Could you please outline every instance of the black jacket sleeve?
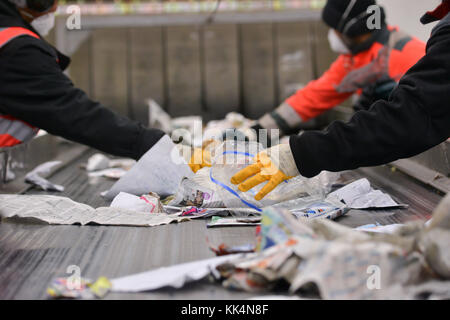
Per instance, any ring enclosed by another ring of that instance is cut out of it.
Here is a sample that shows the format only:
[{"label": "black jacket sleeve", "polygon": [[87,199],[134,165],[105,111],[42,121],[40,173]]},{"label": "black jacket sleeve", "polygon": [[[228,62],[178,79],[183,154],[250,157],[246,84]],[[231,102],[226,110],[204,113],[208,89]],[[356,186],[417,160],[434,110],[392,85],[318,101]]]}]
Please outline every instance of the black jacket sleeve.
[{"label": "black jacket sleeve", "polygon": [[388,101],[378,101],[367,111],[360,111],[355,114],[348,123],[334,121],[324,132],[307,132],[290,138],[290,145],[300,173],[306,177],[312,177],[318,174],[323,170],[338,171],[353,169],[360,167],[379,165],[418,154],[446,140],[450,135],[450,23],[444,23],[435,29],[427,45],[427,55],[407,72],[391,95]]},{"label": "black jacket sleeve", "polygon": [[141,124],[115,113],[97,102],[90,100],[83,91],[75,87],[68,77],[63,73],[56,60],[57,56],[53,49],[41,40],[28,37],[23,37],[15,40],[2,51],[0,98],[0,112],[16,117],[48,132],[92,147],[114,155],[138,159],[165,134],[159,130],[146,128]]}]

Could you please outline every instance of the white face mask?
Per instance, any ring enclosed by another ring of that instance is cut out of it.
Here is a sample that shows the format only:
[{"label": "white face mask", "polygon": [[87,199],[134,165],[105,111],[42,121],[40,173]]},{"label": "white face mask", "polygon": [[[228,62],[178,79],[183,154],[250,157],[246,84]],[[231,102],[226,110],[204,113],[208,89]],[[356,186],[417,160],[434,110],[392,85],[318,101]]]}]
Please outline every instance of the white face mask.
[{"label": "white face mask", "polygon": [[31,25],[40,35],[44,36],[48,35],[48,34],[55,24],[55,12],[51,12],[36,18],[32,21],[31,20]]},{"label": "white face mask", "polygon": [[328,34],[328,38],[331,49],[335,52],[341,54],[350,54],[351,52],[343,41],[337,34],[333,29],[330,29]]}]

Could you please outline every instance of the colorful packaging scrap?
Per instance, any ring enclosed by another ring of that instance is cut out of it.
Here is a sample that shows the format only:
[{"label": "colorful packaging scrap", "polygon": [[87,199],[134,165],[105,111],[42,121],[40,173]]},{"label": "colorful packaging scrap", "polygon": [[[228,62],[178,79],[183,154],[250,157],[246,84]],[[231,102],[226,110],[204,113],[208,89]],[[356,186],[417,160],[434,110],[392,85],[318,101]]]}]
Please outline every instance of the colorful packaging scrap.
[{"label": "colorful packaging scrap", "polygon": [[183,212],[179,215],[182,216],[203,216],[206,212],[208,210],[204,209],[199,209],[196,207],[191,207],[181,211]]},{"label": "colorful packaging scrap", "polygon": [[450,212],[447,207],[443,212],[436,211],[432,216],[439,223],[426,225],[417,221],[406,224],[393,234],[371,233],[361,232],[326,219],[293,218],[289,211],[269,208],[263,211],[261,231],[262,250],[227,263],[218,265],[216,269],[222,277],[224,287],[251,292],[263,292],[283,287],[287,292],[309,298],[336,299],[424,299],[419,293],[425,293],[434,298],[445,298],[449,296],[448,288],[450,282],[448,244],[450,237]]},{"label": "colorful packaging scrap", "polygon": [[261,217],[253,217],[231,218],[223,218],[218,216],[214,216],[213,218],[212,216],[211,222],[207,224],[208,229],[209,228],[214,227],[235,226],[256,226],[260,225],[261,219]]},{"label": "colorful packaging scrap", "polygon": [[47,287],[47,292],[51,297],[56,298],[86,299],[92,299],[94,295],[89,289],[88,284],[92,282],[87,279],[80,278],[76,280],[69,278],[55,278],[52,282],[48,288]]},{"label": "colorful packaging scrap", "polygon": [[296,240],[290,240],[285,243],[274,246],[256,255],[248,255],[237,261],[220,265],[217,268],[221,276],[225,279],[222,284],[226,288],[251,292],[262,292],[273,289],[278,283],[284,279],[292,279],[299,264],[300,260],[297,256],[293,255],[292,247],[296,245]]},{"label": "colorful packaging scrap", "polygon": [[192,179],[185,178],[182,180],[174,197],[168,204],[172,206],[190,206],[211,208],[212,207],[223,207],[223,202],[219,199],[219,195],[215,192],[214,187],[208,180],[206,184],[202,179],[204,171],[199,170],[197,174]]},{"label": "colorful packaging scrap", "polygon": [[105,277],[100,277],[92,284],[88,284],[88,286],[97,298],[103,298],[108,293],[112,286],[111,282]]},{"label": "colorful packaging scrap", "polygon": [[343,215],[348,211],[348,207],[344,204],[338,201],[330,202],[332,201],[323,201],[311,204],[304,208],[296,209],[290,209],[291,213],[298,218],[303,217],[313,219],[328,219],[333,220]]},{"label": "colorful packaging scrap", "polygon": [[119,208],[141,212],[148,213],[165,213],[162,205],[158,194],[152,192],[143,195],[139,197],[125,192],[120,192],[113,200],[110,205],[110,207]]},{"label": "colorful packaging scrap", "polygon": [[290,212],[269,207],[263,211],[261,223],[261,230],[257,236],[257,245],[256,250],[261,251],[277,244],[286,242],[293,234],[303,234],[312,238],[313,234],[307,228],[303,228],[301,224],[300,226]]},{"label": "colorful packaging scrap", "polygon": [[231,215],[227,209],[228,208],[205,208],[205,209],[194,207],[188,207],[186,208],[181,208],[181,212],[180,216],[188,217],[193,219],[200,218],[206,218],[214,216],[218,216],[223,217]]},{"label": "colorful packaging scrap", "polygon": [[72,277],[66,278],[58,278],[54,279],[48,288],[47,293],[53,298],[85,299],[102,298],[108,293],[112,286],[109,280],[105,277],[100,277],[94,282],[88,279]]}]

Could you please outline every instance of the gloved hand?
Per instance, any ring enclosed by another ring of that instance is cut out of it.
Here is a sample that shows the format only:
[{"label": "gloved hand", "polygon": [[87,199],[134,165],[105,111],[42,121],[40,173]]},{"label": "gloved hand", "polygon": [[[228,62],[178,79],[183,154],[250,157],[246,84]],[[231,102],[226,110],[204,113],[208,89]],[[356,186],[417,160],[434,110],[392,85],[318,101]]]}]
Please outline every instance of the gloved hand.
[{"label": "gloved hand", "polygon": [[383,78],[378,81],[374,84],[368,86],[363,89],[362,93],[357,101],[353,107],[356,112],[362,110],[369,110],[373,103],[379,100],[388,100],[391,93],[395,88],[397,86],[397,82],[392,79],[388,77],[387,78]]},{"label": "gloved hand", "polygon": [[192,156],[188,164],[192,171],[195,173],[199,170],[205,167],[211,167],[211,154],[209,150],[207,150],[199,148],[194,148],[193,153],[192,151]]},{"label": "gloved hand", "polygon": [[256,134],[258,141],[264,145],[267,149],[273,145],[278,145],[281,137],[291,134],[296,134],[298,131],[303,121],[299,115],[291,105],[284,101],[280,106],[273,111],[265,114],[251,127]]},{"label": "gloved hand", "polygon": [[268,182],[258,193],[255,197],[256,200],[261,200],[281,183],[286,180],[290,179],[300,174],[299,173],[289,145],[287,144],[281,144],[265,150],[256,155],[254,159],[254,163],[248,166],[237,173],[231,178],[231,183],[235,184],[239,184],[239,190],[245,192],[266,181]]},{"label": "gloved hand", "polygon": [[178,152],[179,150],[181,156],[185,159],[192,171],[195,173],[202,168],[207,167],[211,167],[211,152],[220,142],[216,140],[208,140],[203,143],[202,148],[196,148],[180,144],[177,144]]},{"label": "gloved hand", "polygon": [[280,135],[285,135],[290,134],[296,131],[303,121],[299,115],[291,105],[285,101],[281,105],[271,112],[266,114],[258,120],[258,123],[262,128],[270,130],[272,129],[276,129],[280,130]]}]

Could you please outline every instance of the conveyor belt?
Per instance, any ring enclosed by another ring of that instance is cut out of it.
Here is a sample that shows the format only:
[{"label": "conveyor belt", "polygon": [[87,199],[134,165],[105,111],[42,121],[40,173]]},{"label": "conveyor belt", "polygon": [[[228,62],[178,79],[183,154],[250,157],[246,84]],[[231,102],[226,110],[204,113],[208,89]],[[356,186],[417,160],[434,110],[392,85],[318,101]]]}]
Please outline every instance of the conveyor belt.
[{"label": "conveyor belt", "polygon": [[[102,275],[112,278],[150,270],[158,267],[213,257],[213,253],[207,248],[206,237],[214,244],[226,243],[232,245],[251,243],[255,241],[253,227],[245,227],[214,229],[206,229],[206,220],[196,221],[149,228],[100,226],[54,226],[8,222],[0,223],[0,299],[46,299],[46,287],[55,276],[70,276],[66,272],[67,266],[74,265],[81,267],[81,276],[94,279]],[[363,176],[367,177],[373,186],[391,194],[397,201],[409,205],[408,209],[369,211],[352,210],[338,221],[346,225],[355,226],[377,222],[382,224],[399,223],[416,219],[428,219],[433,209],[441,199],[441,195],[400,172],[394,172],[387,166],[346,172],[342,176],[347,180],[357,179]],[[88,151],[75,161],[53,174],[51,181],[66,186],[64,193],[55,193],[95,207],[108,205],[107,201],[100,197],[100,193],[110,187],[114,182],[106,178],[88,179],[87,174],[80,166],[95,151]],[[109,294],[107,299],[242,299],[252,296],[251,294],[226,290],[205,280],[178,290],[166,289],[148,293],[132,294]],[[31,188],[26,194],[43,194],[44,192]]]}]

